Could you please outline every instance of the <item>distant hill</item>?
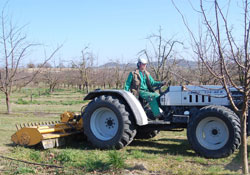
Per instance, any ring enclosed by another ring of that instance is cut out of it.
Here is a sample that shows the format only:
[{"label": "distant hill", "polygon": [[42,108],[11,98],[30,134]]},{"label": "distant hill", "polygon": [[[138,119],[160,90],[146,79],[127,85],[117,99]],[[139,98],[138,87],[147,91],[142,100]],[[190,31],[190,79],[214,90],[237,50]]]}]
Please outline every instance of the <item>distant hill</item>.
[{"label": "distant hill", "polygon": [[121,64],[114,62],[110,62],[108,63],[107,63],[103,65],[99,66],[99,68],[114,68],[118,66],[122,68],[127,67],[125,66],[132,67],[136,67],[136,64],[134,63],[128,63],[128,65],[126,64]]},{"label": "distant hill", "polygon": [[[135,68],[136,67],[136,63],[128,63],[128,65],[126,64],[120,64],[116,62],[109,62],[107,63],[102,65],[97,68],[114,68],[118,66],[122,68],[124,68],[126,66]],[[189,68],[193,68],[197,66],[197,62],[183,59],[179,59],[175,61],[177,62],[177,64],[182,67]],[[172,64],[174,60],[172,59],[173,60],[169,60],[170,64]],[[157,62],[155,62],[151,64],[155,64],[156,66]]]}]

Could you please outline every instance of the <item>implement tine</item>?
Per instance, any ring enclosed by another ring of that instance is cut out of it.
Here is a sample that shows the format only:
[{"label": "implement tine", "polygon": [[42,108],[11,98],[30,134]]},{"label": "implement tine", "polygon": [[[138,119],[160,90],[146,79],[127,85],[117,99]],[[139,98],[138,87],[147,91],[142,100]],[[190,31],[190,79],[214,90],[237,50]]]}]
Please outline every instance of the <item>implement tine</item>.
[{"label": "implement tine", "polygon": [[16,126],[17,130],[19,130],[17,123],[15,126]]},{"label": "implement tine", "polygon": [[22,128],[22,126],[23,125],[19,124],[20,128]]}]

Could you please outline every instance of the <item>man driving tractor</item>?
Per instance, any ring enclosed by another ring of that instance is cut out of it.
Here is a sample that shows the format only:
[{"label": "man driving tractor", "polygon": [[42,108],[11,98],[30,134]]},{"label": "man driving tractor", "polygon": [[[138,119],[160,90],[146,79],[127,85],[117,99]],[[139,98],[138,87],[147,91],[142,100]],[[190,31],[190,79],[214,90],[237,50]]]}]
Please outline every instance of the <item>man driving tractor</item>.
[{"label": "man driving tractor", "polygon": [[153,87],[165,84],[165,82],[155,81],[152,77],[148,71],[146,71],[147,63],[147,59],[143,58],[139,58],[138,61],[137,65],[137,69],[134,71],[130,72],[126,81],[124,89],[127,91],[131,91],[137,98],[141,97],[141,98],[146,100],[149,104],[155,118],[159,118],[162,116],[160,112],[158,102],[157,102],[160,95],[158,93],[154,92]]}]

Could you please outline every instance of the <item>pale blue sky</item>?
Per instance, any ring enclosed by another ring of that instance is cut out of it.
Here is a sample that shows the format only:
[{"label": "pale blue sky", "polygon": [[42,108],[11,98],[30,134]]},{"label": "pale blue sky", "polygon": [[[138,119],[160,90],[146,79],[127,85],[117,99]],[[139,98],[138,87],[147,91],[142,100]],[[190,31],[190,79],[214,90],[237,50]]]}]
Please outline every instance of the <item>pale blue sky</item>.
[{"label": "pale blue sky", "polygon": [[[137,57],[137,53],[146,47],[147,44],[146,37],[153,33],[157,33],[160,25],[163,30],[163,36],[169,38],[173,37],[178,40],[188,44],[189,38],[180,16],[172,4],[170,0],[80,0],[10,0],[8,5],[7,12],[13,16],[13,19],[21,25],[28,24],[26,30],[30,41],[46,44],[49,48],[54,48],[59,44],[64,44],[63,48],[58,52],[57,57],[66,62],[81,56],[81,49],[88,45],[98,57],[98,64],[101,65],[111,60],[123,59],[123,63],[130,62],[135,62]],[[186,16],[191,26],[196,30],[198,19],[187,0],[177,0],[176,3]],[[239,12],[233,12],[236,14],[231,16],[237,20],[239,19]],[[44,54],[33,49],[34,55]],[[0,10],[5,1],[1,0],[0,3]],[[32,57],[27,59],[31,61]]]}]

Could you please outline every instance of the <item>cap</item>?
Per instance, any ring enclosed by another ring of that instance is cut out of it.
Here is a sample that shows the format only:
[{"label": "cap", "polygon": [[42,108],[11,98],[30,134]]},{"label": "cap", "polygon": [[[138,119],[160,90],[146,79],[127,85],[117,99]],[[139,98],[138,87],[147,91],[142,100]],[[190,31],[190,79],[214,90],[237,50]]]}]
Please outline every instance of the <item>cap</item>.
[{"label": "cap", "polygon": [[147,64],[148,63],[147,59],[143,58],[139,58],[138,61],[139,62],[143,64]]}]

